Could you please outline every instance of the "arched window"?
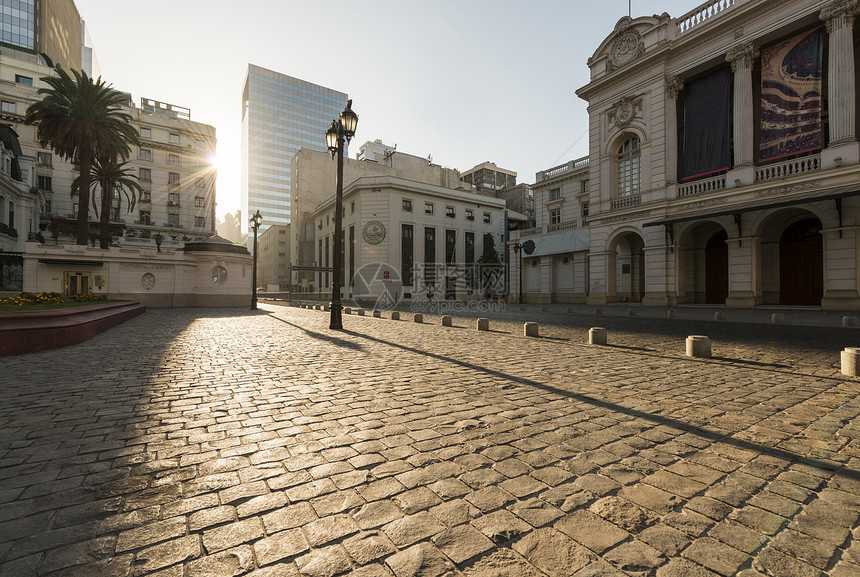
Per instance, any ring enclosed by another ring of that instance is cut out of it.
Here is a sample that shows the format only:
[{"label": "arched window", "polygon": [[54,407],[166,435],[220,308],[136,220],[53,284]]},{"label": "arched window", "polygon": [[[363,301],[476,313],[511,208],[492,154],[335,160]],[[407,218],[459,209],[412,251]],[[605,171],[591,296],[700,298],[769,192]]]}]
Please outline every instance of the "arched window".
[{"label": "arched window", "polygon": [[618,172],[617,185],[618,197],[624,197],[638,195],[640,191],[640,157],[639,138],[635,136],[628,137],[619,147],[617,158],[617,168]]}]

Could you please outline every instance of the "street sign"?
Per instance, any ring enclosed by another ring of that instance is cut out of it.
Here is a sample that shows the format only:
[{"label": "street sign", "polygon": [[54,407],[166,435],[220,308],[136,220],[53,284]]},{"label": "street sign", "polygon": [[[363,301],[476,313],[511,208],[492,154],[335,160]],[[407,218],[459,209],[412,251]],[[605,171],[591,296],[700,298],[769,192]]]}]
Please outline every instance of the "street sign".
[{"label": "street sign", "polygon": [[312,264],[313,267],[316,267],[317,266],[317,262],[315,261],[313,261]]},{"label": "street sign", "polygon": [[535,251],[536,245],[533,240],[528,240],[522,244],[522,249],[525,254],[530,255]]}]

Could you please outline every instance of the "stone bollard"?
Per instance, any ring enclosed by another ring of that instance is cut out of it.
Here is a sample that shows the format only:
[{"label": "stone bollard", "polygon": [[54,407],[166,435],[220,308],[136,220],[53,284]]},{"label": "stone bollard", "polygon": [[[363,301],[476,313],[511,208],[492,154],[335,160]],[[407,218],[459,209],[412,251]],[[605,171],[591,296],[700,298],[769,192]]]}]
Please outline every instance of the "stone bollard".
[{"label": "stone bollard", "polygon": [[379,310],[373,310],[372,315],[375,318],[381,318],[381,311]]},{"label": "stone bollard", "polygon": [[523,305],[520,305],[519,310],[521,311],[525,311],[526,309],[527,308]]},{"label": "stone bollard", "polygon": [[479,331],[489,331],[489,320],[486,318],[478,318],[477,321],[476,325],[476,329]]},{"label": "stone bollard", "polygon": [[858,321],[857,317],[851,316],[842,316],[842,327],[858,327]]},{"label": "stone bollard", "polygon": [[779,324],[784,323],[784,314],[777,313],[773,313],[771,319],[771,323],[774,324]]},{"label": "stone bollard", "polygon": [[597,315],[602,315],[602,309],[600,308],[596,308],[594,314]]},{"label": "stone bollard", "polygon": [[725,313],[719,311],[714,313],[714,320],[720,321],[725,320]]},{"label": "stone bollard", "polygon": [[546,312],[548,311],[548,307],[544,306],[541,309],[542,312]]},{"label": "stone bollard", "polygon": [[423,314],[419,313],[415,313],[413,317],[413,322],[416,323],[423,323]]},{"label": "stone bollard", "polygon": [[400,320],[400,313],[397,311],[392,311],[390,316],[391,320]]},{"label": "stone bollard", "polygon": [[635,317],[637,314],[636,310],[632,309],[628,309],[628,316],[633,317]]},{"label": "stone bollard", "polygon": [[329,305],[323,305],[322,308],[323,311],[328,311],[330,310]]},{"label": "stone bollard", "polygon": [[676,317],[676,312],[672,310],[669,310],[667,313],[667,318],[670,319],[675,319]]},{"label": "stone bollard", "polygon": [[846,347],[841,353],[841,373],[850,376],[858,376],[858,367],[860,367],[860,348],[850,347]]},{"label": "stone bollard", "polygon": [[701,358],[711,358],[711,342],[709,337],[700,335],[692,335],[687,337],[686,342],[686,356]]},{"label": "stone bollard", "polygon": [[365,312],[364,309],[357,309],[357,311],[356,311],[358,316],[365,316]]},{"label": "stone bollard", "polygon": [[351,314],[352,311],[350,307],[347,307],[343,309],[344,314]]},{"label": "stone bollard", "polygon": [[605,346],[607,343],[607,332],[605,328],[599,327],[592,327],[589,331],[588,343],[592,345],[601,345]]},{"label": "stone bollard", "polygon": [[539,327],[538,323],[532,322],[525,322],[524,325],[524,336],[529,337],[539,337]]},{"label": "stone bollard", "polygon": [[452,326],[452,317],[449,315],[443,315],[441,318],[441,325],[449,327]]}]

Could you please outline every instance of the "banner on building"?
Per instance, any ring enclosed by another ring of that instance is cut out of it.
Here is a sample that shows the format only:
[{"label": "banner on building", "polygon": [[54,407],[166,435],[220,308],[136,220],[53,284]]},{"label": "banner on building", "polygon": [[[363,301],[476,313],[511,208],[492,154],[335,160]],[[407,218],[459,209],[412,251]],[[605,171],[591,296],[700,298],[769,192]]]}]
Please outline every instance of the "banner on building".
[{"label": "banner on building", "polygon": [[761,79],[761,114],[759,160],[763,162],[821,149],[823,145],[821,114],[822,110],[823,46],[823,31],[820,27],[815,30],[803,32],[775,45],[763,49],[761,53],[762,64]]},{"label": "banner on building", "polygon": [[728,67],[724,67],[684,84],[684,138],[681,180],[683,181],[725,171],[730,167],[730,104],[732,97],[730,90],[730,71]]}]

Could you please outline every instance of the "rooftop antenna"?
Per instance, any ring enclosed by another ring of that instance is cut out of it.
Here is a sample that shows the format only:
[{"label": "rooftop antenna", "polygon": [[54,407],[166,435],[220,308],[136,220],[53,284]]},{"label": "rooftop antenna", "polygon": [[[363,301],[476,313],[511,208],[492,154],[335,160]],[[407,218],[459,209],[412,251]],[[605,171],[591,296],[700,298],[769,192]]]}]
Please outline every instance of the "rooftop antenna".
[{"label": "rooftop antenna", "polygon": [[632,0],[628,0],[628,17],[631,18],[632,18]]}]

